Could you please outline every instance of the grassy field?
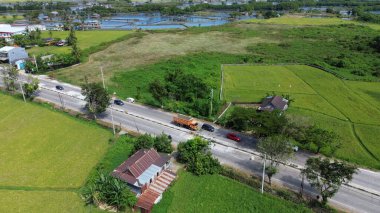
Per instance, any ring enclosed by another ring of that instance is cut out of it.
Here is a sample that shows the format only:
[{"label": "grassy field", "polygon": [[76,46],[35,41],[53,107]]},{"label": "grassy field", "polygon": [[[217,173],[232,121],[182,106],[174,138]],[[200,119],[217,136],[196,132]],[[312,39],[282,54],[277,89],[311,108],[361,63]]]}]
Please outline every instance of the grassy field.
[{"label": "grassy field", "polygon": [[9,21],[21,20],[25,18],[22,16],[15,16],[15,17],[7,15],[0,15],[0,23],[7,23]]},{"label": "grassy field", "polygon": [[0,212],[100,212],[90,207],[85,207],[77,192],[84,183],[94,167],[102,157],[109,147],[108,141],[111,136],[111,132],[92,123],[81,120],[34,103],[25,103],[18,98],[0,93],[0,148],[1,152],[0,171]]},{"label": "grassy field", "polygon": [[60,191],[33,191],[11,190],[0,190],[0,212],[34,212],[43,213],[60,212],[64,213],[79,212],[91,212],[95,213],[100,212],[107,212],[87,206],[85,206],[82,200],[76,192]]},{"label": "grassy field", "polygon": [[230,179],[218,175],[196,176],[186,172],[179,173],[178,179],[170,189],[163,194],[163,198],[159,204],[154,207],[152,212],[157,213],[173,213],[180,212],[184,213],[191,212],[207,213],[212,212],[289,212],[311,212],[310,210],[302,206],[294,204],[284,200],[267,195],[263,195],[247,186]]},{"label": "grassy field", "polygon": [[[226,101],[258,102],[268,93],[273,91],[277,94],[288,94],[295,100],[291,105],[290,113],[301,114],[311,117],[314,122],[323,127],[334,131],[339,134],[342,139],[342,148],[335,153],[335,156],[360,164],[376,168],[380,168],[380,164],[378,160],[380,156],[375,139],[379,137],[376,131],[380,126],[380,110],[378,107],[378,96],[374,95],[380,86],[380,83],[358,82],[344,81],[339,79],[331,74],[318,69],[302,65],[270,66],[223,66],[224,74],[224,97]],[[373,128],[362,128],[362,125],[369,125]]]},{"label": "grassy field", "polygon": [[[112,41],[127,35],[133,33],[133,31],[76,31],[76,35],[78,40],[79,47],[82,51],[92,47],[102,44],[102,43]],[[50,46],[43,47],[35,47],[28,49],[28,53],[32,55],[46,54],[51,53],[70,53],[71,47],[66,46],[62,47]],[[52,37],[55,38],[66,39],[70,33],[68,31],[52,31]],[[42,33],[42,38],[46,38],[50,37],[49,32],[46,31]]]},{"label": "grassy field", "polygon": [[352,24],[362,25],[370,27],[377,30],[380,30],[380,25],[376,24],[367,23],[354,21],[346,20],[339,18],[331,17],[333,18],[314,18],[302,16],[292,15],[285,15],[287,16],[282,16],[278,18],[264,19],[251,19],[246,21],[246,22],[263,24],[275,24],[284,25],[303,26],[330,25]]},{"label": "grassy field", "polygon": [[6,186],[17,187],[43,187],[76,188],[82,185],[89,173],[91,169],[98,161],[104,153],[108,145],[107,142],[111,136],[110,132],[95,125],[83,121],[79,121],[69,116],[59,113],[54,112],[43,107],[32,104],[26,104],[21,101],[6,95],[0,94],[0,138],[2,138],[0,145],[0,150],[8,150],[1,153],[0,172],[0,187]]}]

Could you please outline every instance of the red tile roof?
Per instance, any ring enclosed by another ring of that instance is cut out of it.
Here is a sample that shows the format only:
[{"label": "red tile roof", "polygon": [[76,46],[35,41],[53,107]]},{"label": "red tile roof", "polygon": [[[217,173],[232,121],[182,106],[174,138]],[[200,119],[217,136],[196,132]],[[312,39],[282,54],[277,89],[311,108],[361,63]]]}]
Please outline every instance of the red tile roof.
[{"label": "red tile roof", "polygon": [[152,149],[140,149],[130,157],[112,172],[111,175],[133,185],[136,181],[139,176],[153,164],[162,167],[170,158],[170,156],[163,154],[159,154],[156,150]]}]

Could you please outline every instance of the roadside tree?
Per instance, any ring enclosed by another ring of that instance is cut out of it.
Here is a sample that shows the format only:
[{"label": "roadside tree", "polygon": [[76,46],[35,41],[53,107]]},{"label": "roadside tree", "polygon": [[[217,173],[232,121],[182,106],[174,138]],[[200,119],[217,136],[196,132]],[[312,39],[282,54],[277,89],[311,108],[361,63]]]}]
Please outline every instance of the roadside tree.
[{"label": "roadside tree", "polygon": [[318,190],[322,197],[322,204],[326,206],[329,197],[330,199],[338,190],[341,185],[348,182],[352,180],[353,174],[358,170],[354,166],[341,162],[335,160],[331,161],[327,158],[323,159],[319,158],[309,158],[306,163],[306,167],[302,171],[302,173],[307,179],[311,185],[313,187]]},{"label": "roadside tree", "polygon": [[162,133],[162,134],[154,138],[154,147],[158,152],[171,153],[173,150],[173,148],[171,144],[171,139],[166,134]]},{"label": "roadside tree", "polygon": [[268,177],[269,181],[269,184],[271,184],[271,180],[272,176],[276,174],[278,171],[278,167],[280,162],[282,162],[286,161],[293,156],[293,152],[292,145],[289,140],[289,139],[284,136],[280,135],[276,135],[274,136],[270,136],[260,140],[258,144],[258,151],[269,160],[270,164],[266,167],[266,173]]},{"label": "roadside tree", "polygon": [[23,86],[23,90],[26,97],[27,98],[31,98],[36,90],[38,89],[39,85],[39,80],[36,78],[30,78],[29,81],[31,83],[24,83]]},{"label": "roadside tree", "polygon": [[134,145],[135,151],[136,151],[140,149],[149,149],[153,147],[155,143],[155,140],[151,135],[147,134],[143,134],[145,135],[140,135],[136,140],[135,147]]},{"label": "roadside tree", "polygon": [[18,71],[15,67],[11,66],[6,66],[4,70],[3,71],[3,81],[5,85],[6,90],[13,92],[13,91],[17,90],[17,80],[19,76],[19,72]]},{"label": "roadside tree", "polygon": [[108,93],[107,92],[100,84],[96,83],[87,83],[82,86],[82,93],[85,97],[85,101],[87,102],[85,107],[94,117],[96,120],[96,114],[100,113],[105,112],[106,108],[110,105],[110,101],[111,99]]},{"label": "roadside tree", "polygon": [[306,142],[310,145],[308,146],[313,146],[313,145],[317,147],[316,152],[316,153],[320,153],[321,149],[326,147],[330,148],[333,153],[339,146],[339,141],[338,143],[339,137],[334,132],[315,127],[315,126],[307,130],[306,135],[307,133]]},{"label": "roadside tree", "polygon": [[189,171],[196,175],[213,174],[219,173],[221,170],[221,166],[219,162],[216,158],[213,158],[209,148],[209,142],[198,137],[193,139],[192,139],[178,145],[178,162],[185,163],[188,170]]}]

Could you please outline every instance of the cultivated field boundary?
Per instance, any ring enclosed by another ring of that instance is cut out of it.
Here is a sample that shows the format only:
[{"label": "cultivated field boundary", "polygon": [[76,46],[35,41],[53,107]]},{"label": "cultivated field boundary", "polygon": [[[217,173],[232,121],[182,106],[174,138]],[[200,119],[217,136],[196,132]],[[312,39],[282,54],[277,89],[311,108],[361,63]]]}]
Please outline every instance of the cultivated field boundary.
[{"label": "cultivated field boundary", "polygon": [[263,63],[265,64],[260,64],[254,63],[256,64],[250,63],[246,63],[244,64],[221,64],[221,80],[220,91],[220,95],[219,99],[222,100],[223,100],[223,93],[224,87],[223,89],[224,83],[224,66],[284,66],[299,65],[303,65],[315,68],[331,74],[338,78],[342,80],[352,81],[367,82],[380,82],[380,80],[376,80],[356,79],[351,79],[347,78],[336,72],[332,70],[326,68],[317,64],[297,63],[283,63],[269,64]]},{"label": "cultivated field boundary", "polygon": [[[351,91],[356,94],[357,93],[347,86],[344,81],[351,81],[374,82],[380,82],[380,80],[375,81],[371,81],[355,80],[346,78],[339,74],[333,71],[316,64],[293,63],[266,64],[252,64],[249,63],[245,64],[221,64],[221,69],[220,102],[224,99],[223,89],[224,83],[224,66],[237,66],[235,67],[242,66],[284,66],[301,65],[308,66],[313,68],[318,69],[333,75],[343,82],[344,86]],[[345,114],[312,87],[311,85],[301,78],[294,72],[293,72],[297,77],[305,83],[316,92],[316,94],[322,98],[344,116],[347,120],[338,119],[343,122],[347,122],[349,123],[354,136],[359,144],[370,157],[376,161],[380,163],[380,159],[374,154],[371,151],[361,139],[356,131],[355,124],[359,124],[375,126],[380,127],[380,125],[374,125],[354,122]],[[235,101],[234,104],[246,103],[248,102],[239,102]],[[368,102],[364,98],[358,95],[360,99],[363,99],[363,101]],[[326,114],[319,112],[315,112],[324,115]],[[329,117],[336,118],[331,116]]]}]

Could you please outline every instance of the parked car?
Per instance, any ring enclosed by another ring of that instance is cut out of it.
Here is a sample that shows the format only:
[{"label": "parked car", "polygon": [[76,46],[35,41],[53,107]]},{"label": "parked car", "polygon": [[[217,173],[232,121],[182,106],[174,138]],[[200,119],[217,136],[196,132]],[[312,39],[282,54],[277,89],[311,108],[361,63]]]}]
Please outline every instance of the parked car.
[{"label": "parked car", "polygon": [[293,151],[296,152],[300,149],[299,148],[298,146],[292,146]]},{"label": "parked car", "polygon": [[226,136],[228,139],[233,140],[237,142],[240,142],[241,140],[242,139],[235,134],[233,133],[228,133]]},{"label": "parked car", "polygon": [[59,41],[54,45],[61,47],[61,46],[65,46],[66,45],[66,41],[65,40],[61,40]]},{"label": "parked car", "polygon": [[125,100],[129,103],[134,103],[135,101],[135,99],[130,97]]},{"label": "parked car", "polygon": [[124,102],[118,99],[115,99],[114,102],[114,104],[121,106],[124,105]]},{"label": "parked car", "polygon": [[215,128],[209,124],[205,123],[201,126],[202,129],[212,132],[214,132]]},{"label": "parked car", "polygon": [[56,85],[56,89],[59,90],[64,90],[63,86],[59,85]]}]

